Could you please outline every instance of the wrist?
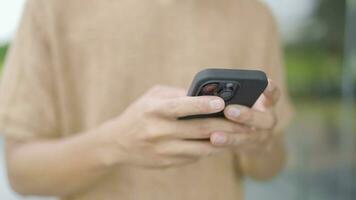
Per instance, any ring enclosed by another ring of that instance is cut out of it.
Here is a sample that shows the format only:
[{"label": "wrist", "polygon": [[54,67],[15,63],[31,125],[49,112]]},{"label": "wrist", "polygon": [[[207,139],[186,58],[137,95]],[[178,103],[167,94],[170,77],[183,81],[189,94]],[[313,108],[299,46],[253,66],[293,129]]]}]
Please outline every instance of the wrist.
[{"label": "wrist", "polygon": [[118,146],[117,138],[115,138],[115,134],[114,133],[118,132],[117,128],[116,121],[109,121],[100,126],[91,132],[92,140],[93,140],[95,144],[95,148],[94,155],[98,161],[99,165],[103,166],[104,167],[114,167],[118,165],[122,164],[126,162],[126,158],[127,156],[122,152]]}]

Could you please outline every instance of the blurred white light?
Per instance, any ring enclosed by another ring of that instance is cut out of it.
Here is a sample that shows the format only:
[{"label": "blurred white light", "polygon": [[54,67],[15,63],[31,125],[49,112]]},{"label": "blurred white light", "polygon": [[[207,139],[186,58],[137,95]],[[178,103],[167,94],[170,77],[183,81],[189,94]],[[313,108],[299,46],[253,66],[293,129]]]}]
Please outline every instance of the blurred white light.
[{"label": "blurred white light", "polygon": [[25,2],[25,0],[0,0],[0,43],[6,42],[12,38],[16,30],[18,24],[21,17],[22,10]]},{"label": "blurred white light", "polygon": [[293,41],[291,40],[297,39],[299,33],[298,31],[300,27],[306,24],[310,16],[313,12],[315,7],[316,0],[262,0],[270,7],[278,22],[280,30],[281,30],[283,38],[288,41]]}]

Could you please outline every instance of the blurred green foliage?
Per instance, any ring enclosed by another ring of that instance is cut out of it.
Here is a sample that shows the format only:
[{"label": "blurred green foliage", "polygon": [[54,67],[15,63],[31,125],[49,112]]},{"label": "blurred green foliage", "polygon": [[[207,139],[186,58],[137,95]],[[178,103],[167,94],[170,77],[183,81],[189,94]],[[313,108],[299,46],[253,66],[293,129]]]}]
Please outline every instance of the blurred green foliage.
[{"label": "blurred green foliage", "polygon": [[0,48],[0,73],[4,62],[5,56],[8,48],[8,44],[4,44],[6,45],[1,45]]},{"label": "blurred green foliage", "polygon": [[340,96],[342,65],[342,56],[330,53],[326,49],[314,47],[296,46],[287,46],[285,52],[285,62],[287,69],[287,80],[290,93],[293,97],[308,98],[336,98]]},{"label": "blurred green foliage", "polygon": [[315,45],[319,47],[340,55],[342,54],[344,46],[345,30],[346,6],[346,0],[318,0],[315,9],[313,13],[305,24],[303,29],[301,31],[301,36],[298,45]]},{"label": "blurred green foliage", "polygon": [[329,49],[335,52],[342,52],[344,47],[345,32],[346,8],[346,0],[321,0],[319,4],[315,13],[315,17],[317,21],[324,30],[324,33],[321,38],[320,44],[324,44],[324,47]]},{"label": "blurred green foliage", "polygon": [[336,98],[340,97],[342,70],[344,55],[345,32],[346,0],[319,0],[312,15],[304,27],[301,28],[299,40],[289,44],[285,49],[285,57],[287,69],[287,79],[291,95],[294,97],[309,98]]}]

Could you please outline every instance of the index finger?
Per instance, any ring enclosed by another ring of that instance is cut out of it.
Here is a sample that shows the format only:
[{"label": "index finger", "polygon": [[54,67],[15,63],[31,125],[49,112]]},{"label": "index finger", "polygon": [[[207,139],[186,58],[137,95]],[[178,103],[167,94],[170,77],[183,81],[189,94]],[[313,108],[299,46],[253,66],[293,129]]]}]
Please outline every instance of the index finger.
[{"label": "index finger", "polygon": [[225,103],[223,99],[219,97],[213,96],[202,96],[192,97],[184,96],[186,97],[171,98],[158,101],[156,106],[153,106],[153,112],[159,114],[163,116],[177,118],[189,116],[194,115],[200,115],[216,113],[222,111],[225,107]]}]

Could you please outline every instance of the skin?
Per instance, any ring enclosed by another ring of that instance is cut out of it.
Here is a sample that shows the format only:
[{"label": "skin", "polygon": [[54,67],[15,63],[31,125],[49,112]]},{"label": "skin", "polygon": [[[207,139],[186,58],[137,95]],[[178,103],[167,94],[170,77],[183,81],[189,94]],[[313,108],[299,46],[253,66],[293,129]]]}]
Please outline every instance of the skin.
[{"label": "skin", "polygon": [[[79,192],[87,188],[110,173],[115,167],[123,165],[132,165],[147,168],[165,168],[191,164],[202,158],[215,155],[228,150],[233,150],[240,159],[241,170],[246,175],[260,179],[266,179],[276,174],[283,164],[284,156],[282,143],[274,128],[277,123],[273,108],[279,97],[279,90],[271,80],[267,89],[252,109],[237,105],[225,106],[222,98],[209,96],[201,97],[186,97],[186,90],[164,86],[155,86],[134,102],[119,116],[92,130],[62,139],[34,139],[27,141],[18,141],[6,137],[6,156],[9,179],[14,191],[24,195],[44,195],[65,197]],[[227,119],[207,119],[177,120],[177,117],[200,114],[206,114],[224,111]]]}]

